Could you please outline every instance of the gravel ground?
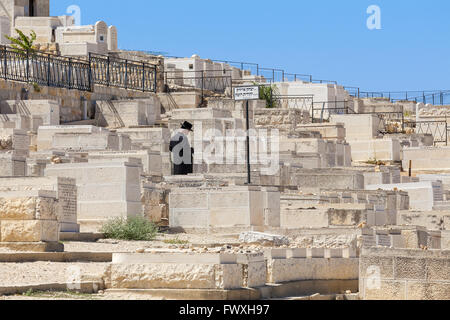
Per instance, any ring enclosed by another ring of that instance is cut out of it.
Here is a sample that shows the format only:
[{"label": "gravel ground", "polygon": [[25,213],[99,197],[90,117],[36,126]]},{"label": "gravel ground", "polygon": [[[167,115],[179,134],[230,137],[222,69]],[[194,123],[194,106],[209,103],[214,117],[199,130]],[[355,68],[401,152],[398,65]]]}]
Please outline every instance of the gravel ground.
[{"label": "gravel ground", "polygon": [[[195,234],[159,234],[154,241],[129,241],[107,240],[100,240],[96,242],[68,242],[64,241],[65,251],[68,252],[134,252],[138,249],[174,249],[184,247],[213,246],[217,244],[238,244],[238,235],[217,235]],[[4,248],[0,248],[0,253],[10,253],[15,252]]]},{"label": "gravel ground", "polygon": [[172,249],[214,245],[219,244],[225,245],[228,244],[238,244],[238,241],[237,237],[224,236],[216,235],[212,236],[208,235],[199,235],[185,234],[169,235],[161,234],[153,241],[135,241],[101,240],[94,243],[82,242],[64,242],[65,251],[70,252],[134,252],[139,249]]},{"label": "gravel ground", "polygon": [[61,292],[36,292],[38,293],[33,293],[29,296],[25,295],[0,296],[0,301],[27,300],[130,300],[128,301],[137,300],[162,300],[164,299],[151,298],[147,298],[141,295],[129,293],[117,293],[89,294],[81,294]]}]

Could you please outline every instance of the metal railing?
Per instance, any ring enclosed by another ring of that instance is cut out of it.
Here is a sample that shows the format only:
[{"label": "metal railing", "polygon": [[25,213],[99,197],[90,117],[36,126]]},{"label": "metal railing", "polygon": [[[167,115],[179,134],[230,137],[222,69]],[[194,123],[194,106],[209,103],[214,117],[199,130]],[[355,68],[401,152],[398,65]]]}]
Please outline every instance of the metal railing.
[{"label": "metal railing", "polygon": [[440,143],[444,143],[448,147],[449,127],[446,119],[442,121],[405,121],[404,124],[405,129],[412,129],[417,134],[430,134],[433,136],[435,144]]},{"label": "metal railing", "polygon": [[38,52],[31,52],[16,50],[3,45],[0,49],[0,77],[6,80],[10,80],[29,83],[34,83],[45,86],[71,89],[75,89],[83,91],[93,91],[93,85],[102,85],[142,91],[147,92],[156,92],[156,67],[155,65],[95,54],[89,54],[89,58],[85,60],[81,59],[59,56]]},{"label": "metal railing", "polygon": [[89,56],[89,62],[91,70],[92,83],[113,87],[143,91],[156,92],[156,66],[151,64],[108,56],[90,53]]},{"label": "metal railing", "polygon": [[312,75],[301,74],[293,73],[285,73],[284,76],[283,82],[295,82],[300,81],[312,83],[313,82],[313,78]]},{"label": "metal railing", "polygon": [[[322,83],[337,84],[338,81],[313,79],[313,76],[308,74],[293,73],[289,73],[282,69],[261,67],[258,63],[247,62],[227,60],[219,60],[215,59],[209,61],[227,64],[232,67],[238,68],[243,71],[251,71],[252,74],[258,77],[264,77],[267,81],[267,83],[281,82],[292,81],[300,81],[312,83]],[[163,55],[167,58],[182,59],[186,57],[183,57],[168,55]],[[234,81],[238,79],[233,79]]]},{"label": "metal railing", "polygon": [[370,114],[378,116],[381,120],[378,127],[378,132],[384,134],[400,133],[404,133],[405,129],[404,108],[402,107],[400,111],[384,112],[373,112],[357,113],[360,114]]},{"label": "metal railing", "polygon": [[384,98],[388,99],[392,102],[405,101],[413,101],[417,103],[421,102],[425,104],[441,105],[450,104],[450,90],[439,90],[417,91],[404,91],[372,92],[360,91],[360,89],[355,87],[344,87],[344,89],[348,91],[350,95],[359,98]]},{"label": "metal railing", "polygon": [[164,77],[165,85],[170,88],[176,86],[187,88],[200,89],[203,97],[206,91],[223,94],[231,95],[233,84],[231,70],[205,70],[203,71],[168,71],[164,72]]},{"label": "metal railing", "polygon": [[91,84],[89,74],[89,63],[83,60],[40,53],[32,52],[23,52],[3,46],[0,49],[0,73],[2,79],[30,83],[52,87],[57,87],[87,91],[91,90]]},{"label": "metal railing", "polygon": [[312,95],[297,95],[293,96],[281,95],[274,95],[273,97],[276,102],[277,107],[281,108],[290,109],[298,109],[302,110],[307,111],[309,112],[313,106],[314,102],[314,96]]},{"label": "metal railing", "polygon": [[311,110],[311,119],[312,123],[318,123],[329,122],[332,115],[351,114],[355,114],[354,110],[350,107],[350,101],[346,100],[344,101],[335,101],[317,102],[313,102]]},{"label": "metal railing", "polygon": [[331,80],[324,80],[312,79],[312,81],[310,82],[315,83],[326,84],[330,84],[337,85],[338,84],[337,81]]},{"label": "metal railing", "polygon": [[210,60],[214,62],[215,62],[228,64],[229,66],[237,68],[243,71],[246,70],[247,70],[254,73],[254,74],[259,75],[259,65],[255,63],[244,62],[240,62],[223,60]]}]

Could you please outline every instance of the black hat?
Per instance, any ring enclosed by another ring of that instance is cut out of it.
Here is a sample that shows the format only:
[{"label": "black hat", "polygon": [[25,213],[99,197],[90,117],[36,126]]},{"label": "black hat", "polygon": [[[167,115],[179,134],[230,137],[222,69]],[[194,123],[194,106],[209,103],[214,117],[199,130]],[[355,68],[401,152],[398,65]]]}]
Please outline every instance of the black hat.
[{"label": "black hat", "polygon": [[192,124],[186,121],[181,125],[181,129],[185,129],[190,131],[194,131],[192,130],[193,126]]}]

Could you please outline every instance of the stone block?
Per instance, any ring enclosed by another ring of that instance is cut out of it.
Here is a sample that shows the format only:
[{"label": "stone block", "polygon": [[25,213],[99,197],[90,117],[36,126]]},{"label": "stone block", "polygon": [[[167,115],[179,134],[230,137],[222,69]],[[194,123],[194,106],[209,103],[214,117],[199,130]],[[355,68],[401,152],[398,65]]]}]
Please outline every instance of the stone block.
[{"label": "stone block", "polygon": [[58,206],[56,199],[56,193],[51,191],[0,191],[0,220],[57,220]]},{"label": "stone block", "polygon": [[164,152],[169,152],[168,148],[170,140],[170,133],[169,129],[165,128],[124,128],[120,129],[116,129],[118,134],[125,134],[129,136],[133,144],[141,144],[142,148],[149,149],[150,151],[163,153]]},{"label": "stone block", "polygon": [[222,255],[206,254],[202,255],[178,254],[114,254],[111,269],[111,280],[112,288],[117,289],[233,289],[241,288],[244,282],[243,277],[242,266],[238,264],[236,256],[230,255]]},{"label": "stone block", "polygon": [[419,147],[417,148],[407,148],[403,150],[403,164],[402,162],[403,168],[409,168],[409,162],[412,161],[412,171],[431,171],[436,172],[448,170],[450,169],[450,147]]},{"label": "stone block", "polygon": [[1,242],[55,242],[59,241],[59,227],[57,221],[45,220],[0,220],[0,232]]},{"label": "stone block", "polygon": [[35,116],[43,118],[43,125],[48,126],[56,126],[60,124],[60,106],[58,102],[53,100],[38,100],[34,99],[32,100],[21,100],[18,102],[14,100],[10,100],[4,101],[1,108],[3,113],[8,114],[19,114],[25,116]]},{"label": "stone block", "polygon": [[387,161],[401,161],[401,147],[399,139],[385,139],[357,140],[351,140],[347,139],[347,141],[351,147],[352,161],[363,162],[376,160]]},{"label": "stone block", "polygon": [[79,232],[79,227],[77,224],[77,189],[75,179],[54,177],[27,177],[25,178],[0,178],[0,192],[9,191],[17,191],[23,193],[28,190],[50,190],[56,192],[57,204],[57,219],[60,224],[60,232]]},{"label": "stone block", "polygon": [[283,236],[257,232],[244,232],[239,235],[239,240],[240,242],[249,243],[261,243],[259,244],[269,243],[275,246],[287,245],[289,244],[289,240],[288,238]]},{"label": "stone block", "polygon": [[88,135],[96,133],[105,132],[105,131],[98,127],[92,126],[41,126],[38,130],[37,147],[39,151],[51,150],[53,143],[53,138],[56,134],[60,133],[75,134],[79,134]]},{"label": "stone block", "polygon": [[276,284],[294,281],[307,281],[330,280],[354,280],[358,279],[358,259],[344,259],[340,258],[334,259],[327,259],[323,258],[309,259],[276,259],[267,261],[268,274],[268,283]]},{"label": "stone block", "polygon": [[344,124],[346,132],[346,141],[355,140],[369,140],[374,138],[378,136],[378,131],[380,127],[380,119],[377,115],[369,114],[354,114],[350,115],[332,115],[330,121],[331,123],[338,124]]},{"label": "stone block", "polygon": [[300,259],[306,259],[308,254],[306,248],[296,248],[292,249],[288,249],[287,252],[286,258],[291,259],[289,258]]},{"label": "stone block", "polygon": [[24,177],[26,174],[26,158],[24,157],[17,156],[12,153],[0,153],[0,176],[5,177]]},{"label": "stone block", "polygon": [[437,300],[442,301],[450,299],[450,284],[443,282],[436,282],[414,281],[408,281],[406,285],[407,296],[406,299],[418,301],[419,300]]},{"label": "stone block", "polygon": [[448,252],[440,250],[402,249],[373,248],[369,249],[364,249],[361,256],[360,275],[360,289],[361,297],[366,300],[375,299],[428,300],[436,300],[447,299],[449,290],[449,257]]},{"label": "stone block", "polygon": [[[224,187],[220,188],[203,188],[199,189],[185,188],[172,189],[169,197],[170,217],[170,225],[173,227],[184,227],[191,228],[197,226],[201,228],[209,227],[224,228],[238,227],[247,228],[254,226],[262,227],[264,224],[264,201],[263,192],[260,188],[254,187]],[[191,222],[187,221],[192,218]]]},{"label": "stone block", "polygon": [[372,281],[371,279],[363,278],[362,280],[364,283],[364,287],[363,300],[406,300],[406,281],[385,280],[381,280],[378,286],[373,286],[369,285]]},{"label": "stone block", "polygon": [[[76,179],[77,189],[77,207],[78,221],[83,220],[88,220],[93,222],[105,221],[111,218],[120,217],[124,218],[138,215],[142,215],[142,209],[140,185],[140,167],[139,163],[118,161],[117,162],[97,163],[76,163],[48,165],[44,172],[47,177],[60,177]],[[102,192],[98,192],[101,188]]]},{"label": "stone block", "polygon": [[121,100],[101,101],[97,101],[96,106],[96,119],[99,125],[103,127],[120,128],[134,126],[141,126],[154,125],[157,119],[159,121],[160,109],[161,107],[159,101],[156,99],[148,99],[144,100],[140,99],[134,100]]},{"label": "stone block", "polygon": [[365,188],[368,190],[399,190],[407,192],[409,196],[410,200],[410,205],[411,209],[427,211],[432,211],[435,204],[440,201],[443,201],[443,197],[442,182],[420,182],[418,183],[397,184],[381,185],[370,185]]},{"label": "stone block", "polygon": [[325,249],[323,248],[307,248],[307,257],[310,258],[324,258],[325,256]]}]

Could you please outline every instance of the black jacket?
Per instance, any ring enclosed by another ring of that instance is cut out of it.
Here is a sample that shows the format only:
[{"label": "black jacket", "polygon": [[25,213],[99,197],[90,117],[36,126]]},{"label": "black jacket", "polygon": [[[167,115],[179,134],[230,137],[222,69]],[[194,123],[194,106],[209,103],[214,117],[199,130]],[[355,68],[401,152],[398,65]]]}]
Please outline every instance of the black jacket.
[{"label": "black jacket", "polygon": [[[178,154],[173,154],[173,160],[178,159],[183,161],[174,162],[174,170],[173,175],[187,175],[193,173],[193,159],[194,149],[190,147],[190,145],[187,136],[180,132],[178,133],[171,139],[169,147],[169,151],[173,153],[175,148],[180,145],[180,149]],[[183,159],[185,149],[191,154],[186,154],[186,159]]]}]

